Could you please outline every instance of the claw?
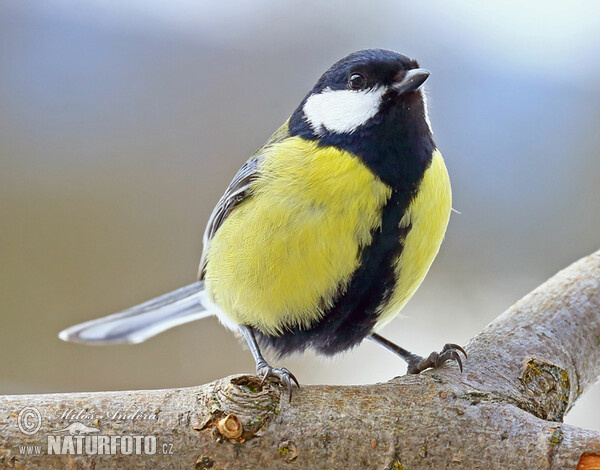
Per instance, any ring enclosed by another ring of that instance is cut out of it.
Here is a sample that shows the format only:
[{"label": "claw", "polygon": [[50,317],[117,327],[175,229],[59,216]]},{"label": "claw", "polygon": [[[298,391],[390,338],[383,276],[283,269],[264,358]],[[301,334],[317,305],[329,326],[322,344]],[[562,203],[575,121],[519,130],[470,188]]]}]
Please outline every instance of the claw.
[{"label": "claw", "polygon": [[453,349],[460,351],[465,357],[467,360],[468,358],[468,356],[465,350],[459,345],[451,343],[446,343],[448,344],[445,344],[442,350],[442,352],[444,352],[448,350]]},{"label": "claw", "polygon": [[[441,361],[439,362],[443,363],[447,361],[445,360],[451,359],[455,360],[457,363],[461,374],[463,370],[462,365],[462,361],[458,353],[454,350],[447,350],[445,353],[440,356]],[[443,357],[446,353],[450,356],[447,359]]]},{"label": "claw", "polygon": [[449,343],[442,348],[441,353],[433,352],[425,359],[424,359],[419,356],[414,356],[409,362],[408,373],[417,374],[429,368],[436,368],[442,365],[446,362],[450,360],[456,361],[461,373],[463,372],[463,365],[462,360],[458,352],[461,352],[467,359],[467,354],[461,346],[455,344]]},{"label": "claw", "polygon": [[289,400],[291,403],[292,395],[292,387],[293,389],[292,379],[296,385],[300,387],[298,382],[295,376],[286,368],[276,369],[266,364],[257,368],[257,374],[262,375],[261,388],[270,376],[276,379],[287,389],[289,396]]},{"label": "claw", "polygon": [[292,380],[293,380],[297,387],[298,388],[300,388],[300,385],[296,377],[291,373],[290,372],[290,376]]},{"label": "claw", "polygon": [[292,386],[289,375],[283,375],[282,378],[283,383],[284,381],[285,386],[289,393],[289,401],[291,404],[292,390]]},{"label": "claw", "polygon": [[[262,379],[260,383],[261,389],[266,381],[266,380],[271,374],[271,368],[265,368],[265,370],[262,376]],[[256,371],[259,373],[260,375],[260,371]]]},{"label": "claw", "polygon": [[285,372],[289,377],[292,381],[293,380],[297,387],[300,388],[299,382],[298,381],[294,374],[290,372],[287,368],[282,368],[281,370]]}]

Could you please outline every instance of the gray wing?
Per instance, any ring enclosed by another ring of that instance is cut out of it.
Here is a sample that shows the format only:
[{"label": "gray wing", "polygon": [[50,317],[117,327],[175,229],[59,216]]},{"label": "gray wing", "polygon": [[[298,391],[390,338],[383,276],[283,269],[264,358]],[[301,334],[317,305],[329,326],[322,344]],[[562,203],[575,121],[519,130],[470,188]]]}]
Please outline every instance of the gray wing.
[{"label": "gray wing", "polygon": [[203,238],[203,249],[200,263],[198,276],[199,280],[203,280],[209,244],[214,235],[227,217],[232,211],[236,207],[249,197],[251,185],[258,173],[264,152],[268,148],[277,143],[282,141],[289,136],[288,124],[287,122],[274,133],[264,146],[255,153],[253,157],[244,164],[236,174],[224,193],[213,210],[206,227]]},{"label": "gray wing", "polygon": [[223,222],[232,210],[247,198],[250,186],[257,173],[259,162],[259,155],[246,162],[238,172],[215,207],[208,221],[203,238],[203,250],[200,262],[199,275],[199,280],[203,279],[209,242]]}]

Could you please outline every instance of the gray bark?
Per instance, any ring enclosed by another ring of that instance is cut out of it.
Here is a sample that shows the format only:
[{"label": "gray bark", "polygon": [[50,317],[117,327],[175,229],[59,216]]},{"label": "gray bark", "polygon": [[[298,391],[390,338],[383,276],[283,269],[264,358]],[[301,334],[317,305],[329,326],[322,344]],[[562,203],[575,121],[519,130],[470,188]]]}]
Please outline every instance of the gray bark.
[{"label": "gray bark", "polygon": [[[380,384],[356,386],[305,386],[295,392],[291,405],[278,385],[270,384],[261,389],[257,377],[245,375],[232,376],[198,387],[164,390],[8,396],[0,397],[0,464],[24,468],[122,468],[271,469],[281,468],[322,469],[509,468],[600,468],[600,433],[562,424],[562,420],[580,395],[596,381],[600,371],[600,250],[565,269],[511,307],[472,339],[465,348],[469,355],[461,375],[454,363],[418,375],[399,377]],[[156,455],[20,455],[18,445],[41,445],[44,453],[48,436],[69,436],[63,429],[75,420],[98,429],[101,435],[157,435],[158,443]],[[24,407],[35,407],[42,414],[41,429],[33,435],[24,435],[18,427],[18,416]],[[116,410],[145,413],[134,420],[111,416]],[[71,410],[84,410],[88,416],[63,416]]]}]

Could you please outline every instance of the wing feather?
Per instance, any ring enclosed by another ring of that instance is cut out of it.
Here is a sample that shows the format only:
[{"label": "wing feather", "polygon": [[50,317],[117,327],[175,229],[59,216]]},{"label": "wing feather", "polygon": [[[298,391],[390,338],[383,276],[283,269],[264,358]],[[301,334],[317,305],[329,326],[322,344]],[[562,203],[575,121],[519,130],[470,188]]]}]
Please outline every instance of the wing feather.
[{"label": "wing feather", "polygon": [[266,149],[279,142],[289,137],[288,121],[271,136],[271,137],[240,169],[236,174],[213,210],[206,227],[203,238],[203,250],[200,262],[198,277],[201,281],[204,277],[209,245],[212,238],[231,212],[251,195],[251,186],[259,171],[263,155]]}]

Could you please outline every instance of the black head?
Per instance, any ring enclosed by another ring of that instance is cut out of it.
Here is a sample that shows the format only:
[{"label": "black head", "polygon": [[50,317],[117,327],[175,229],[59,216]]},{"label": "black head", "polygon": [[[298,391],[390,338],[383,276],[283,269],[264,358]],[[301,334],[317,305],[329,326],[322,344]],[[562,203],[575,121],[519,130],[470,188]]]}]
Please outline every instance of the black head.
[{"label": "black head", "polygon": [[290,118],[289,125],[290,134],[317,141],[322,145],[333,145],[350,151],[362,157],[367,163],[384,167],[401,164],[400,160],[411,158],[422,160],[430,158],[433,145],[424,95],[421,87],[429,75],[428,71],[420,68],[416,61],[393,51],[378,49],[370,49],[353,53],[336,63],[324,73]]},{"label": "black head", "polygon": [[[357,91],[373,89],[379,86],[388,87],[402,81],[406,72],[419,68],[418,62],[394,51],[379,49],[369,49],[355,52],[337,62],[323,74],[311,92],[311,94],[322,92],[326,88],[333,90],[342,90],[346,89]],[[421,83],[427,78],[428,72]]]},{"label": "black head", "polygon": [[[379,114],[388,112],[395,106],[424,102],[420,88],[429,75],[428,71],[420,68],[416,61],[396,52],[382,49],[370,49],[353,53],[336,63],[324,73],[314,87],[293,114],[291,122],[292,132],[307,134],[307,125],[313,136],[322,136],[329,133],[342,134],[350,134],[355,132],[362,126],[372,125],[375,117]],[[422,111],[421,119],[426,119],[424,105]],[[381,121],[381,116],[374,120]]]}]

